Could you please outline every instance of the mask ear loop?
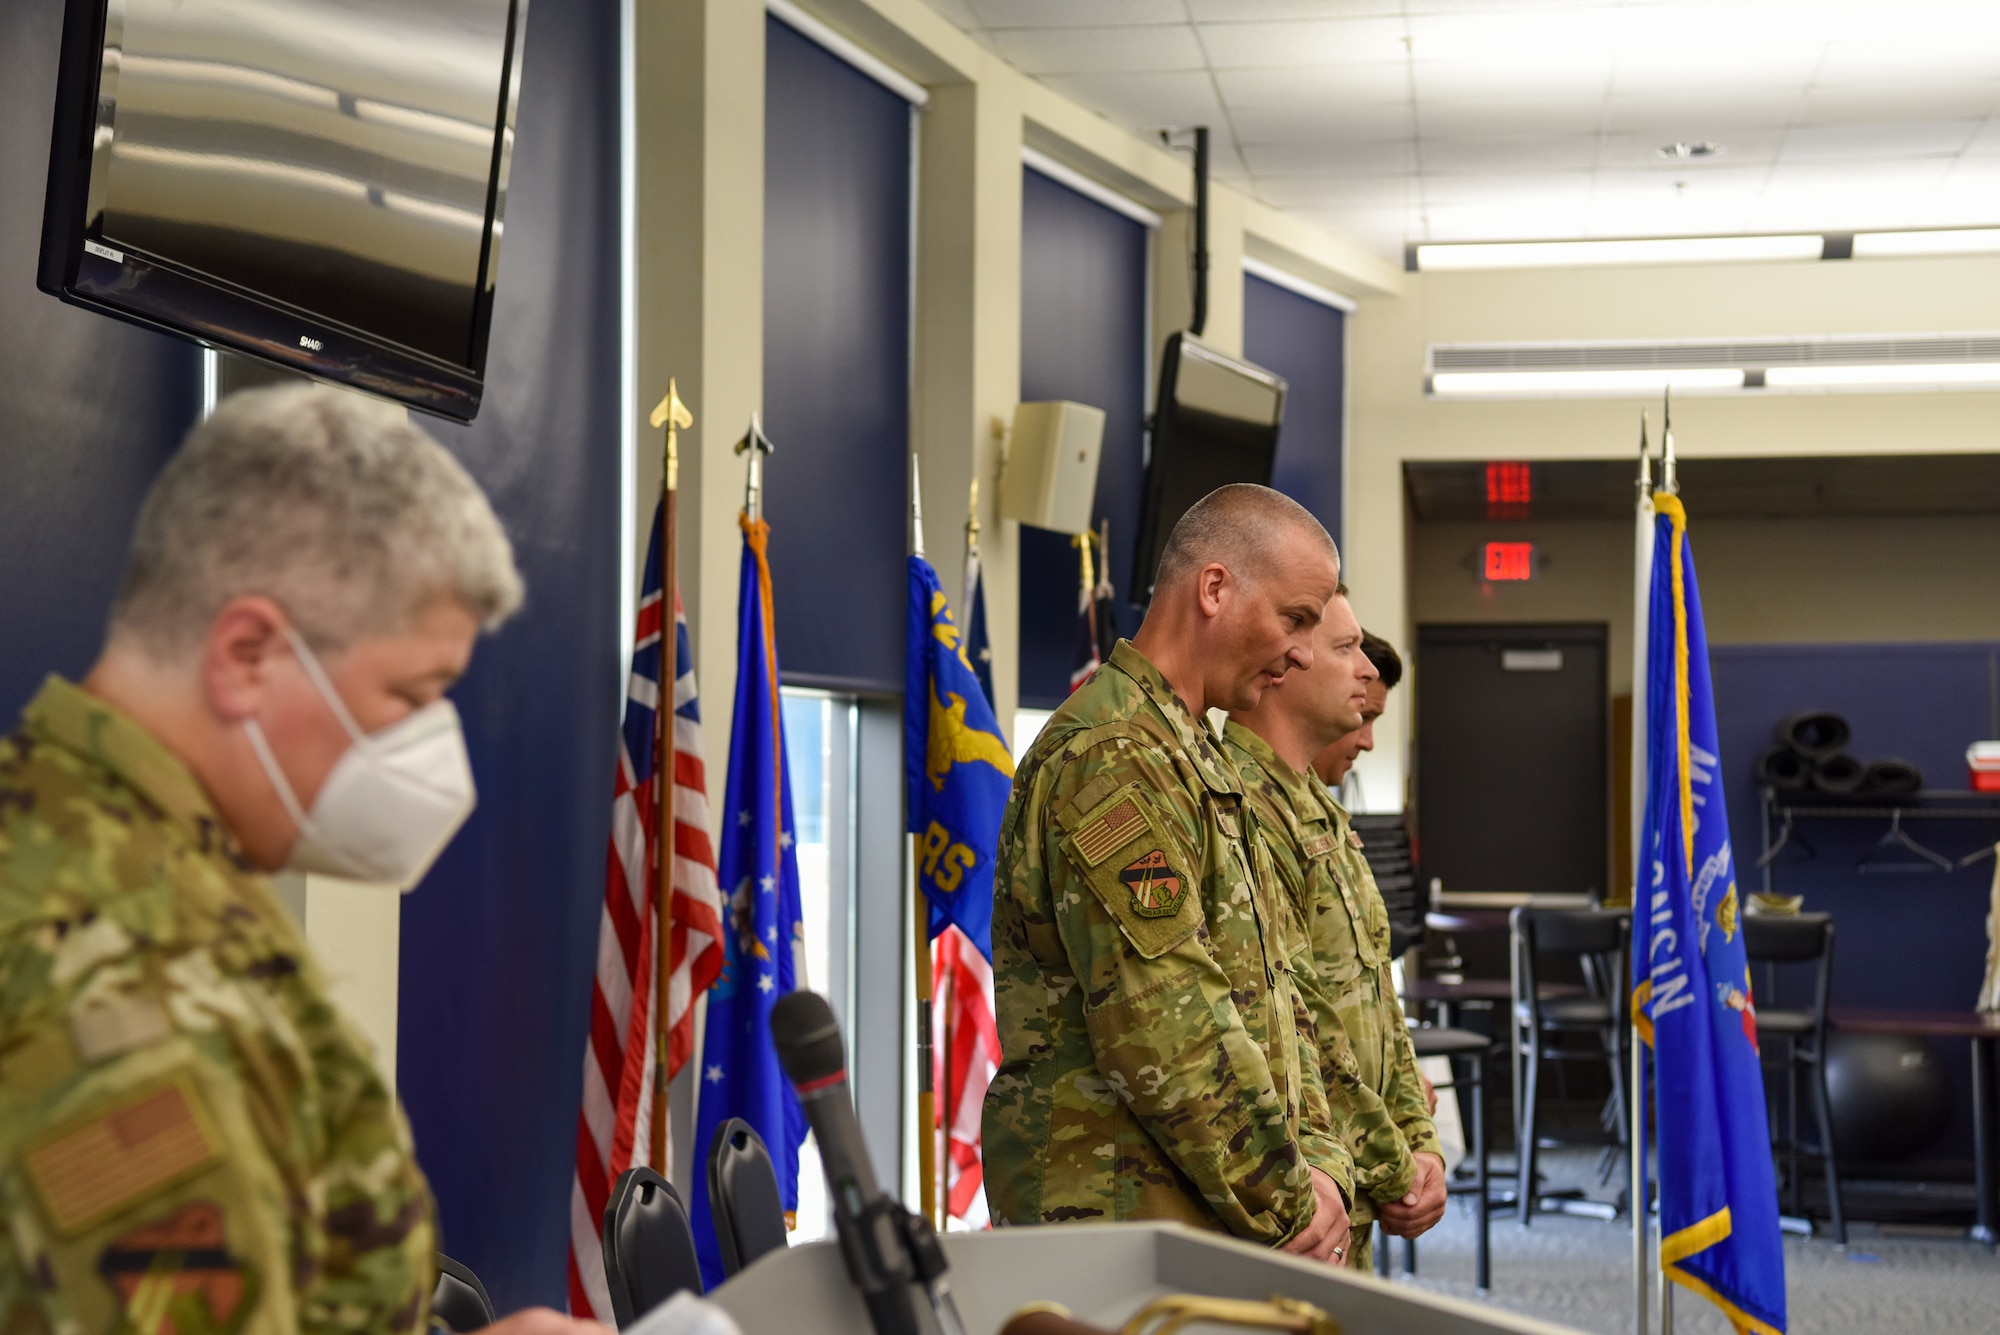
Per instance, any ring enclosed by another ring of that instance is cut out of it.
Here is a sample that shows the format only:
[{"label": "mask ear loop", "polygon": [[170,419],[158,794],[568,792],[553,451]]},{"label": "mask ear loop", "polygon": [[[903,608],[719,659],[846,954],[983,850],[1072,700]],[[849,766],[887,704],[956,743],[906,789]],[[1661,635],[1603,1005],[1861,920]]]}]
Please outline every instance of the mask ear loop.
[{"label": "mask ear loop", "polygon": [[303,638],[294,627],[287,625],[284,632],[301,664],[331,710],[356,745],[367,747],[367,736],[358,726],[326,672]]},{"label": "mask ear loop", "polygon": [[266,773],[267,777],[299,834],[303,836],[310,827],[309,818],[301,807],[293,790],[278,763],[259,722],[253,717],[245,717],[242,725],[253,749]]}]

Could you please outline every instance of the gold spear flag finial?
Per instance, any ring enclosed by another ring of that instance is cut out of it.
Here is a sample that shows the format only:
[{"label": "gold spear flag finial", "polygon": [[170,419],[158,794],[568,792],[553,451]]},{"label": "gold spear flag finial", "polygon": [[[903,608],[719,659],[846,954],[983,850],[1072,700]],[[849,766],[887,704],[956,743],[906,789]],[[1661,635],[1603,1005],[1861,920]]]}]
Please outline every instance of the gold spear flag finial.
[{"label": "gold spear flag finial", "polygon": [[692,428],[694,421],[692,413],[678,395],[676,379],[671,376],[668,393],[652,411],[649,418],[650,425],[655,428],[666,427],[665,462],[665,488],[670,491],[677,490],[678,459],[677,430]]}]

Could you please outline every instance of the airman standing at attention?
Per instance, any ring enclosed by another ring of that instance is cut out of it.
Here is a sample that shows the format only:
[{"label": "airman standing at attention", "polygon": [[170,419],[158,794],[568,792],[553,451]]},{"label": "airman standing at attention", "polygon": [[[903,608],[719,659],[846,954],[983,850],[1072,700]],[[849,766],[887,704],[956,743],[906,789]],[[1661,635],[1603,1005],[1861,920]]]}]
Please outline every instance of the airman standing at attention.
[{"label": "airman standing at attention", "polygon": [[1274,682],[1313,665],[1312,633],[1338,583],[1338,554],[1323,528],[1298,504],[1267,488],[1236,484],[1209,494],[1177,523],[1163,552],[1145,625],[1052,716],[1020,763],[999,843],[993,932],[1001,1063],[983,1105],[984,1167],[991,1214],[1001,1223],[1158,1219],[1186,1222],[1338,1263],[1345,1257],[1351,1157],[1329,1128],[1312,1023],[1294,976],[1310,965],[1308,944],[1277,887],[1236,772],[1204,720],[1208,708],[1249,709]]},{"label": "airman standing at attention", "polygon": [[1313,671],[1287,677],[1249,710],[1233,714],[1225,730],[1225,747],[1239,770],[1286,890],[1311,937],[1314,966],[1304,988],[1319,1034],[1344,1040],[1323,1050],[1322,1075],[1338,1125],[1355,1159],[1352,1264],[1363,1267],[1369,1260],[1369,1226],[1379,1217],[1389,1234],[1415,1238],[1438,1222],[1447,1199],[1444,1166],[1427,1096],[1391,977],[1388,916],[1348,817],[1313,771],[1313,762],[1331,746],[1361,731],[1379,679],[1342,586],[1315,633]]},{"label": "airman standing at attention", "polygon": [[[511,615],[523,597],[509,542],[486,499],[462,467],[396,409],[338,390],[298,387],[236,394],[193,431],[145,501],[103,654],[79,687],[51,676],[0,750],[0,1330],[10,1334],[423,1332],[436,1279],[434,1209],[401,1112],[363,1040],[334,1006],[302,936],[263,874],[283,868],[410,886],[472,809],[473,787],[457,715],[443,693],[465,669],[478,633]],[[546,1309],[519,1313],[491,1328],[515,1335],[604,1334]]]}]

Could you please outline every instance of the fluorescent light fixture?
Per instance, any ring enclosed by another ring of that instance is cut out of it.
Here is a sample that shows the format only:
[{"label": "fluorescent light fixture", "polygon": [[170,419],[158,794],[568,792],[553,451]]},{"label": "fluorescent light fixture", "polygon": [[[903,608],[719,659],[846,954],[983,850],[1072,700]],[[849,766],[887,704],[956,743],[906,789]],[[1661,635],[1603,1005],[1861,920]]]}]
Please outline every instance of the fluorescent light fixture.
[{"label": "fluorescent light fixture", "polygon": [[1766,373],[1766,385],[1771,388],[1895,387],[2000,384],[2000,362],[1928,364],[1837,365],[1769,368]]},{"label": "fluorescent light fixture", "polygon": [[1859,233],[1854,236],[1853,255],[1856,259],[1889,257],[1983,253],[2000,251],[2000,228],[1965,228],[1961,229]]},{"label": "fluorescent light fixture", "polygon": [[1472,372],[1434,372],[1431,383],[1432,395],[1443,397],[1490,395],[1542,395],[1653,394],[1669,388],[1677,390],[1719,390],[1740,389],[1744,383],[1745,371],[1735,368],[1694,369],[1662,368],[1654,369]]},{"label": "fluorescent light fixture", "polygon": [[1416,246],[1416,266],[1423,271],[1573,267],[1762,261],[1820,260],[1825,242],[1820,234],[1452,244],[1425,244]]}]

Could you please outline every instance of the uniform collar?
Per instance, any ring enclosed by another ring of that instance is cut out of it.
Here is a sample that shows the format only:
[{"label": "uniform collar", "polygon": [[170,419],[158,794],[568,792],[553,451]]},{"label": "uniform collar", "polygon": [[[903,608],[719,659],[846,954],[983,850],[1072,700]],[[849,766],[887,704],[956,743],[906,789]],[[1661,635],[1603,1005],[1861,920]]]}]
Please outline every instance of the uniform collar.
[{"label": "uniform collar", "polygon": [[1224,735],[1227,742],[1242,751],[1260,768],[1283,797],[1287,814],[1302,829],[1306,825],[1333,819],[1332,813],[1328,810],[1324,787],[1312,773],[1299,773],[1272,748],[1266,740],[1232,719],[1226,726]]},{"label": "uniform collar", "polygon": [[1154,665],[1126,639],[1119,639],[1108,663],[1132,679],[1161,714],[1207,786],[1213,791],[1240,794],[1243,790],[1240,778],[1225,758],[1206,722],[1197,719]]},{"label": "uniform collar", "polygon": [[106,769],[135,790],[166,815],[199,831],[223,828],[208,795],[184,764],[139,724],[104,701],[56,675],[50,675],[21,717],[24,730],[43,742],[70,751]]}]

